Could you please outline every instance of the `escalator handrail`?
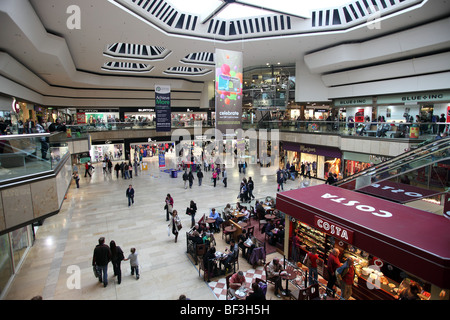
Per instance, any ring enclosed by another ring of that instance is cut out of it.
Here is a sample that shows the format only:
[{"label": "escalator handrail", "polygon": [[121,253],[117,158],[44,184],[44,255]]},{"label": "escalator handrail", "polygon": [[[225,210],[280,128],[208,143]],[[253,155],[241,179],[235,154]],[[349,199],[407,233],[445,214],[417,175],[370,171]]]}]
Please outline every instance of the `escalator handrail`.
[{"label": "escalator handrail", "polygon": [[[366,175],[374,171],[384,170],[387,166],[391,171],[392,167],[392,164],[410,156],[421,152],[428,151],[428,149],[433,148],[440,147],[436,151],[442,151],[441,147],[444,146],[450,147],[450,137],[447,138],[436,140],[418,148],[418,149],[411,150],[391,159],[390,159],[372,167],[366,169],[358,173],[338,181],[333,184],[335,186],[340,186],[349,182],[350,181],[362,176]],[[411,161],[418,160],[416,159],[412,159]],[[428,156],[431,154],[425,154]],[[444,160],[443,158],[439,161]]]}]

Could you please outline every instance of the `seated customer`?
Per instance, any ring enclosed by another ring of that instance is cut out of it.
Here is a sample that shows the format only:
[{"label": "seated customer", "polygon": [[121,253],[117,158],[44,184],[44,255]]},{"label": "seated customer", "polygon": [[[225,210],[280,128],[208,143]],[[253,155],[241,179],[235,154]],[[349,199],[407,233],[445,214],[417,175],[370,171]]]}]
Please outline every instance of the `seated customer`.
[{"label": "seated customer", "polygon": [[246,214],[239,219],[241,221],[247,221],[250,217],[250,212],[246,207],[243,211],[244,214]]},{"label": "seated customer", "polygon": [[215,247],[211,247],[206,253],[203,257],[203,264],[207,275],[207,279],[208,283],[210,281],[210,277],[215,275],[216,269],[216,265],[215,260],[216,256],[215,255],[216,251]]},{"label": "seated customer", "polygon": [[195,230],[191,233],[193,234],[188,235],[188,239],[193,241],[194,244],[203,244],[203,240],[198,231]]},{"label": "seated customer", "polygon": [[242,271],[238,271],[238,272],[232,275],[229,280],[229,286],[228,290],[231,296],[235,297],[235,293],[241,286],[245,285],[246,280]]},{"label": "seated customer", "polygon": [[220,216],[218,212],[216,212],[215,208],[212,208],[212,209],[209,216],[210,218],[215,219],[214,227],[217,232],[220,231],[220,226],[223,221],[223,220]]},{"label": "seated customer", "polygon": [[267,275],[268,279],[274,282],[275,286],[275,295],[279,298],[280,298],[279,291],[281,290],[283,295],[285,295],[285,292],[283,291],[282,284],[281,272],[283,271],[283,267],[282,266],[279,262],[279,258],[274,258],[267,266]]},{"label": "seated customer", "polygon": [[243,256],[246,257],[246,251],[248,248],[249,247],[245,246],[245,242],[250,238],[250,235],[248,234],[246,229],[243,229],[241,234],[239,235],[238,242],[238,246],[242,251]]},{"label": "seated customer", "polygon": [[265,294],[262,288],[255,282],[253,282],[252,285],[252,292],[247,296],[246,300],[252,301],[253,300],[266,300]]},{"label": "seated customer", "polygon": [[227,254],[221,261],[220,263],[223,264],[223,265],[225,269],[225,273],[227,273],[227,269],[229,269],[231,265],[230,264],[238,257],[239,251],[238,245],[236,243],[234,239],[231,239],[230,244],[230,250]]},{"label": "seated customer", "polygon": [[279,243],[283,243],[284,239],[285,232],[284,227],[281,223],[278,227],[278,232],[275,234],[273,236],[271,240],[273,244]]},{"label": "seated customer", "polygon": [[228,220],[232,217],[231,210],[232,212],[231,208],[231,205],[228,203],[224,209],[223,213],[224,217],[222,217],[226,220]]}]

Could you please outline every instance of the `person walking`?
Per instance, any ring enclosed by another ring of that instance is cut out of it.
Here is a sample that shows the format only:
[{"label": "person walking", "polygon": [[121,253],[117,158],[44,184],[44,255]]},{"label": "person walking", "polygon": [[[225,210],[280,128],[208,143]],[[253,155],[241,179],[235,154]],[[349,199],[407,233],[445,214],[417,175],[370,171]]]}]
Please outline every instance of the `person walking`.
[{"label": "person walking", "polygon": [[193,184],[194,178],[192,171],[193,170],[191,170],[188,175],[189,187],[191,189]]},{"label": "person walking", "polygon": [[309,161],[306,165],[306,177],[307,175],[310,180],[311,178],[311,164]]},{"label": "person walking", "polygon": [[282,191],[283,189],[284,191],[283,186],[284,180],[283,173],[281,169],[278,169],[277,174],[277,185],[278,183],[277,192],[281,191],[280,190],[280,186]]},{"label": "person walking", "polygon": [[76,183],[77,188],[79,188],[79,183],[80,177],[79,179],[78,171],[77,171],[73,173],[73,177]]},{"label": "person walking", "polygon": [[105,288],[108,283],[108,277],[107,272],[108,268],[108,264],[111,260],[111,252],[109,246],[105,244],[105,237],[100,237],[98,241],[99,244],[95,247],[93,255],[92,264],[97,270],[99,282],[102,283]]},{"label": "person walking", "polygon": [[247,182],[248,186],[248,199],[250,200],[255,199],[255,196],[253,194],[254,186],[254,182],[250,176]]},{"label": "person walking", "polygon": [[183,174],[183,178],[182,176],[184,183],[184,189],[187,189],[188,177],[187,171],[185,170]]},{"label": "person walking", "polygon": [[116,173],[116,177],[118,180],[119,175],[120,167],[119,163],[115,163],[117,164],[114,166],[114,169]]},{"label": "person walking", "polygon": [[90,166],[88,162],[86,162],[85,165],[85,176],[83,177],[86,177],[87,173],[91,178],[90,170]]},{"label": "person walking", "polygon": [[170,220],[169,227],[173,235],[174,233],[175,237],[175,242],[176,244],[179,232],[179,231],[182,228],[181,221],[177,213],[177,210],[173,210],[172,217]]},{"label": "person walking", "polygon": [[135,273],[136,275],[136,279],[137,281],[140,277],[139,268],[138,258],[138,255],[135,248],[131,248],[130,251],[131,252],[126,259],[123,260],[126,261],[130,260],[131,273],[132,277]]},{"label": "person walking", "polygon": [[186,213],[187,214],[191,216],[191,227],[194,227],[195,225],[195,215],[197,210],[197,206],[195,202],[192,199],[190,202],[190,206],[187,208]]},{"label": "person walking", "polygon": [[135,192],[131,184],[130,184],[126,191],[126,196],[128,199],[128,206],[129,208],[132,203],[134,206],[134,196]]},{"label": "person walking", "polygon": [[213,170],[212,175],[212,176],[214,187],[216,187],[217,175],[218,175],[216,170]]},{"label": "person walking", "polygon": [[110,243],[111,256],[111,260],[113,267],[114,272],[114,276],[117,276],[117,280],[118,284],[121,284],[121,275],[122,277],[121,270],[121,261],[124,260],[124,254],[120,246],[117,246],[114,240],[111,240]]},{"label": "person walking", "polygon": [[225,167],[224,165],[222,173],[223,175],[223,180],[224,186],[226,189],[227,185],[227,172]]},{"label": "person walking", "polygon": [[199,169],[197,173],[198,183],[199,186],[201,186],[203,177],[203,173],[200,168],[199,166]]},{"label": "person walking", "polygon": [[170,194],[167,194],[167,195],[165,199],[166,218],[166,221],[169,221],[169,214],[172,214],[174,201]]},{"label": "person walking", "polygon": [[[49,160],[47,157],[47,153],[49,148],[49,144],[46,137],[40,137],[39,139],[41,143],[41,159],[44,160]],[[38,116],[38,121],[36,125],[37,134],[38,133],[45,133],[47,132],[44,128],[43,126],[44,122],[42,118],[43,117]]]}]

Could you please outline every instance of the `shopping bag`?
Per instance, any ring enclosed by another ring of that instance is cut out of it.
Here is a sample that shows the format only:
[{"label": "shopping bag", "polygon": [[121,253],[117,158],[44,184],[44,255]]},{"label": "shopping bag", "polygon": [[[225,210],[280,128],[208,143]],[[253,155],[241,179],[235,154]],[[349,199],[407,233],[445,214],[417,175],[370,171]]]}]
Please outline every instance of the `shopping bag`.
[{"label": "shopping bag", "polygon": [[170,232],[171,234],[170,230],[170,226],[167,227],[168,233],[169,238],[170,236]]},{"label": "shopping bag", "polygon": [[94,264],[93,268],[93,272],[95,277],[98,278],[99,276],[98,270],[96,266]]}]

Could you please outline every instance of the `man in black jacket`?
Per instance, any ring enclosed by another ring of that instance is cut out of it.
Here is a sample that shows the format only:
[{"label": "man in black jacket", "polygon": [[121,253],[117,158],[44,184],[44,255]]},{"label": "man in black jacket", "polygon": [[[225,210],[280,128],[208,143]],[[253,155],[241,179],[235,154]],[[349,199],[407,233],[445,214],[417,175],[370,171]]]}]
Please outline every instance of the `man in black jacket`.
[{"label": "man in black jacket", "polygon": [[128,199],[128,206],[131,206],[129,205],[134,204],[134,193],[135,193],[133,188],[130,184],[126,191],[126,196]]},{"label": "man in black jacket", "polygon": [[97,269],[99,282],[102,283],[102,281],[105,288],[108,283],[108,278],[107,274],[108,264],[111,259],[111,252],[109,246],[105,244],[105,239],[106,238],[102,237],[98,240],[99,244],[94,249],[92,264]]}]

